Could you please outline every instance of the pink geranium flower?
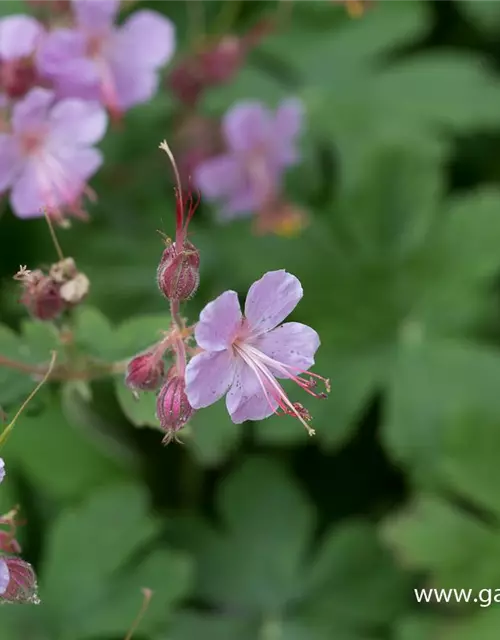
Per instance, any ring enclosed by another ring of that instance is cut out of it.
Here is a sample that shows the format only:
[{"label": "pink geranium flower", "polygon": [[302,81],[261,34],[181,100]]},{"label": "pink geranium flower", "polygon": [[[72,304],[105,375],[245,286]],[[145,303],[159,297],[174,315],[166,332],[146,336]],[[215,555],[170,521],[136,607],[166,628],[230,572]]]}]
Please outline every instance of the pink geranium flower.
[{"label": "pink geranium flower", "polygon": [[156,92],[159,82],[158,71],[173,55],[175,48],[175,32],[172,22],[157,12],[146,10],[135,11],[120,27],[115,24],[120,4],[118,0],[73,0],[74,27],[57,29],[48,36],[38,55],[39,71],[54,83],[59,96],[100,100],[114,113],[119,113],[134,105],[148,101]]},{"label": "pink geranium flower", "polygon": [[90,193],[86,183],[102,164],[102,154],[92,146],[103,137],[107,124],[107,117],[104,109],[96,102],[88,102],[77,99],[68,99],[54,104],[54,92],[39,88],[32,90],[14,106],[11,123],[12,132],[0,134],[0,191],[11,189],[10,200],[13,211],[20,219],[42,216],[44,207],[55,218],[61,221],[66,213],[85,218],[85,213],[81,205],[82,196]]},{"label": "pink geranium flower", "polygon": [[10,577],[9,571],[6,560],[2,557],[0,557],[0,596],[2,596],[6,591],[9,585]]},{"label": "pink geranium flower", "polygon": [[196,342],[204,351],[191,359],[186,370],[187,396],[192,408],[198,409],[211,405],[227,393],[226,406],[233,422],[240,423],[246,420],[261,420],[279,411],[299,418],[311,436],[315,431],[307,424],[311,417],[302,405],[290,400],[277,378],[291,379],[311,395],[319,398],[327,395],[313,391],[317,380],[322,380],[329,391],[329,382],[316,374],[306,372],[314,363],[314,356],[320,344],[319,336],[312,328],[297,322],[281,323],[295,307],[304,293],[298,278],[282,270],[267,273],[250,287],[246,300],[244,317],[241,312],[236,291],[226,291],[204,308],[195,329]]}]

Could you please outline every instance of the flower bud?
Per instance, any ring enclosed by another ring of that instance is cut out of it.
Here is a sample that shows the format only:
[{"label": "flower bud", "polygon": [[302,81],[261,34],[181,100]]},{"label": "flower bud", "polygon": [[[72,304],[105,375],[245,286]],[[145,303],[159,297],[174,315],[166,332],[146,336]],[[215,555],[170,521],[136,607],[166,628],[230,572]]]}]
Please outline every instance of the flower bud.
[{"label": "flower bud", "polygon": [[167,374],[167,380],[159,392],[157,399],[157,416],[160,422],[160,426],[167,434],[163,441],[167,444],[183,426],[184,427],[193,414],[194,410],[189,403],[185,390],[185,380],[175,372],[175,367],[172,367]]},{"label": "flower bud", "polygon": [[128,387],[134,390],[152,391],[157,389],[160,385],[164,376],[164,363],[162,359],[157,356],[154,352],[149,351],[133,358],[128,365],[125,382]]},{"label": "flower bud", "polygon": [[200,62],[202,71],[206,84],[211,85],[223,84],[230,81],[234,77],[244,61],[246,54],[246,47],[241,39],[232,35],[226,35],[212,48],[201,53],[200,58]]},{"label": "flower bud", "polygon": [[197,289],[199,284],[199,266],[200,262],[199,253],[192,243],[187,240],[183,242],[179,253],[175,242],[171,244],[164,250],[157,272],[157,282],[160,290],[166,298],[170,300],[183,301],[188,299],[193,296]]},{"label": "flower bud", "polygon": [[32,567],[30,564],[17,557],[5,557],[4,560],[8,568],[9,580],[6,590],[0,597],[0,603],[3,601],[11,603],[26,603],[37,604],[40,602],[37,594],[37,585],[36,576]]},{"label": "flower bud", "polygon": [[33,61],[29,59],[15,59],[11,60],[4,60],[0,65],[0,86],[4,94],[12,99],[17,99],[23,97],[30,89],[34,87],[37,82],[37,75]]}]

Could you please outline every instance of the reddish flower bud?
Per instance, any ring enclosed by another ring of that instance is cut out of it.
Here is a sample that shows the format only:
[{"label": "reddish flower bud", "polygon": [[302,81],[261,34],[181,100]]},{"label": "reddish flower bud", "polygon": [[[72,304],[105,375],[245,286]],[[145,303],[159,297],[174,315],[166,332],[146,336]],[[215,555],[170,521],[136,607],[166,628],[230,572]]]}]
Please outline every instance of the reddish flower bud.
[{"label": "reddish flower bud", "polygon": [[9,582],[6,591],[0,597],[0,602],[39,604],[40,601],[37,594],[37,585],[36,576],[32,567],[30,564],[17,557],[5,557],[4,559],[9,571]]},{"label": "reddish flower bud", "polygon": [[247,52],[247,48],[241,39],[235,36],[230,35],[226,35],[211,49],[205,51],[200,54],[200,64],[202,72],[202,76],[206,84],[211,85],[222,84],[230,81],[235,75],[243,63]]},{"label": "reddish flower bud", "polygon": [[169,89],[177,98],[182,103],[193,107],[197,102],[205,88],[205,84],[199,62],[197,58],[190,58],[181,61],[179,65],[172,70],[168,78],[167,83]]},{"label": "reddish flower bud", "polygon": [[152,391],[157,389],[160,385],[164,377],[164,362],[158,355],[150,351],[133,358],[128,365],[125,382],[128,387],[134,390]]},{"label": "reddish flower bud", "polygon": [[20,274],[23,278],[19,277],[18,279],[23,279],[24,292],[21,298],[21,302],[28,310],[33,317],[43,321],[53,320],[61,314],[65,307],[65,303],[60,294],[60,286],[49,277],[45,276],[41,271],[37,270],[33,272],[25,272],[25,274]]},{"label": "reddish flower bud", "polygon": [[167,434],[162,442],[167,443],[174,438],[176,433],[186,424],[193,414],[194,410],[189,403],[185,391],[185,379],[177,374],[173,366],[167,374],[167,380],[159,392],[157,399],[157,416],[160,422],[160,426]]},{"label": "reddish flower bud", "polygon": [[16,59],[12,60],[4,60],[0,65],[0,86],[3,92],[11,99],[17,99],[24,96],[30,89],[34,87],[37,82],[37,75],[34,63],[31,59]]},{"label": "reddish flower bud", "polygon": [[192,243],[186,240],[183,243],[179,252],[177,250],[177,245],[175,242],[170,244],[164,251],[157,272],[157,281],[159,289],[167,299],[172,300],[184,301],[193,296],[197,289],[199,284],[199,266],[200,262],[199,253]]}]

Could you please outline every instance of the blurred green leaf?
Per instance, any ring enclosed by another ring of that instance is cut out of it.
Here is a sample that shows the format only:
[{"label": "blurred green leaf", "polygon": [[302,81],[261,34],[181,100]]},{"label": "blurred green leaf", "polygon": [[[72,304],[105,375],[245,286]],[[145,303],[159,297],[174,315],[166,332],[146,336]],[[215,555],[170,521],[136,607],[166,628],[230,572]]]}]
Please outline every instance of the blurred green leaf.
[{"label": "blurred green leaf", "polygon": [[132,424],[139,427],[154,427],[160,429],[159,424],[156,414],[156,394],[153,392],[139,392],[138,396],[133,395],[132,391],[124,384],[123,377],[115,379],[114,385],[118,401],[125,415]]},{"label": "blurred green leaf", "polygon": [[22,414],[8,442],[7,456],[12,468],[19,468],[36,489],[50,497],[62,500],[73,500],[112,480],[122,478],[127,475],[127,471],[95,448],[90,441],[84,438],[68,423],[55,397],[49,405],[36,415]]},{"label": "blurred green leaf", "polygon": [[198,461],[202,464],[209,466],[215,466],[228,457],[237,445],[241,438],[241,425],[235,425],[231,420],[226,409],[225,402],[221,401],[194,414],[189,423],[190,433],[186,441]]}]

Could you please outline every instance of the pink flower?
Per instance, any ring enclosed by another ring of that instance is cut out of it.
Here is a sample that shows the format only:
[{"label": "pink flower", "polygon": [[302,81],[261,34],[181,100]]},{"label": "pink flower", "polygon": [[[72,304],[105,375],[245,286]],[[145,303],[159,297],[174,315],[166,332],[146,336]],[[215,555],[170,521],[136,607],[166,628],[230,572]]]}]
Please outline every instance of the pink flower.
[{"label": "pink flower", "polygon": [[100,100],[113,112],[121,112],[134,105],[148,101],[155,93],[159,84],[158,69],[172,57],[175,47],[174,26],[169,20],[158,13],[148,10],[137,11],[119,27],[114,24],[119,8],[119,0],[73,0],[75,29],[57,29],[49,35],[38,56],[38,62],[41,73],[55,84],[58,95]]},{"label": "pink flower", "polygon": [[22,15],[13,15],[0,20],[0,89],[10,98],[18,98],[26,93],[34,84],[37,76],[34,61],[34,55],[44,33],[44,27],[33,17]]},{"label": "pink flower", "polygon": [[0,460],[0,483],[4,480],[5,476],[5,466],[4,461],[1,457]]},{"label": "pink flower", "polygon": [[102,164],[102,154],[91,146],[103,137],[107,124],[106,112],[99,104],[75,99],[68,99],[54,104],[54,94],[48,90],[37,88],[30,91],[13,109],[11,133],[0,134],[0,191],[11,189],[10,200],[13,211],[20,219],[42,216],[42,208],[46,208],[53,217],[62,220],[65,212],[80,217],[86,217],[81,205],[82,194],[89,193],[86,183]]},{"label": "pink flower", "polygon": [[2,557],[0,557],[0,596],[2,596],[6,591],[9,584],[10,578],[9,570],[7,564],[6,560]]},{"label": "pink flower", "polygon": [[314,355],[321,343],[318,334],[308,326],[295,322],[280,324],[296,306],[304,293],[298,278],[282,270],[267,273],[251,286],[247,296],[244,316],[242,316],[237,295],[234,291],[226,291],[204,308],[195,329],[196,341],[205,351],[193,357],[186,368],[187,396],[192,407],[198,409],[211,405],[227,393],[226,406],[234,423],[241,423],[247,420],[261,420],[280,410],[299,419],[311,435],[315,432],[307,423],[310,419],[308,412],[298,403],[291,402],[277,378],[291,379],[314,397],[326,397],[313,391],[317,379],[324,381],[329,391],[329,382],[317,374],[305,373],[314,363]]},{"label": "pink flower", "polygon": [[283,174],[286,168],[296,163],[299,157],[294,144],[300,131],[302,119],[302,104],[297,100],[285,100],[274,114],[258,102],[245,102],[234,105],[225,115],[222,124],[222,129],[227,149],[225,153],[202,162],[195,171],[195,181],[204,196],[210,200],[220,201],[223,205],[220,217],[226,219],[253,213],[267,206],[280,195]]}]

